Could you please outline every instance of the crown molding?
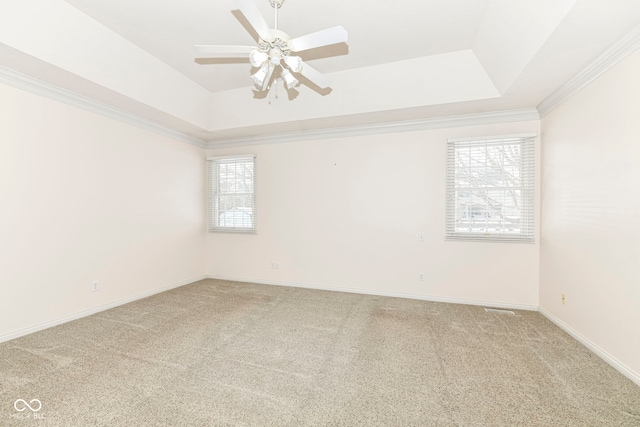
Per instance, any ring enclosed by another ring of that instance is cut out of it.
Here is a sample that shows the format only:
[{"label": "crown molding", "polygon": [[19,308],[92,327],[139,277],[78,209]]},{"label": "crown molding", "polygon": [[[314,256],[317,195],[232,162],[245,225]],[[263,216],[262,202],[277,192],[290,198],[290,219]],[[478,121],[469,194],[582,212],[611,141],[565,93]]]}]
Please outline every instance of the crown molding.
[{"label": "crown molding", "polygon": [[541,118],[547,115],[597,78],[622,60],[636,51],[640,48],[640,26],[637,26],[614,44],[582,71],[569,80],[541,102],[537,107],[537,109]]},{"label": "crown molding", "polygon": [[537,108],[520,109],[450,116],[363,125],[321,129],[299,132],[293,132],[209,141],[205,141],[177,131],[119,109],[4,67],[0,67],[0,83],[7,85],[75,107],[107,117],[202,148],[210,149],[304,141],[308,140],[371,135],[375,134],[405,132],[457,127],[525,121],[540,120]]},{"label": "crown molding", "polygon": [[616,64],[640,48],[640,26],[637,26],[601,55],[586,68],[569,80],[541,102],[536,108],[531,108],[431,118],[424,119],[332,128],[304,131],[205,141],[97,101],[4,67],[0,67],[0,83],[4,84],[72,106],[79,108],[202,148],[210,149],[291,142],[319,139],[325,139],[387,133],[416,131],[443,128],[537,120],[547,115]]},{"label": "crown molding", "polygon": [[540,119],[538,112],[535,108],[520,109],[460,115],[413,120],[354,126],[323,129],[300,132],[295,132],[210,141],[206,145],[206,149],[211,149],[294,142],[309,140],[360,136],[376,134],[418,131],[425,130],[501,123],[536,120]]},{"label": "crown molding", "polygon": [[205,141],[177,131],[142,118],[75,93],[4,67],[0,67],[0,83],[4,84],[75,107],[113,119],[162,135],[202,148],[206,147]]}]

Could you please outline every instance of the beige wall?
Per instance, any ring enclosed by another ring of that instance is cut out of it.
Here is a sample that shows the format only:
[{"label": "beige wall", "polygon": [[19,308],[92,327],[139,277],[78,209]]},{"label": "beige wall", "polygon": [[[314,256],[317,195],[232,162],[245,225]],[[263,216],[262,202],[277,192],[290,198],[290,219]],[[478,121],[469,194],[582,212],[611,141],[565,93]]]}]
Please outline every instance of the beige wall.
[{"label": "beige wall", "polygon": [[[541,310],[570,328],[617,367],[640,383],[640,84],[640,52],[627,58],[542,120],[543,139],[542,226],[540,300]],[[566,293],[566,305],[561,304],[561,293]]]},{"label": "beige wall", "polygon": [[[445,155],[447,138],[529,132],[539,132],[539,121],[352,137],[215,150],[209,150],[208,155],[257,153],[258,207],[258,235],[208,234],[208,273],[215,277],[259,282],[399,295],[430,299],[536,309],[538,304],[538,263],[539,249],[537,244],[517,244],[444,242],[445,208]],[[425,242],[418,242],[418,233],[425,233]],[[419,272],[425,272],[425,282],[419,282]],[[271,269],[271,263],[279,263],[279,270]]]},{"label": "beige wall", "polygon": [[[204,172],[203,150],[100,116],[0,84],[0,342],[45,325],[144,294],[197,279],[205,275]],[[99,280],[101,290],[92,293],[89,288],[94,280]]]},{"label": "beige wall", "polygon": [[[541,131],[538,121],[328,139],[208,151],[208,155],[252,153],[258,154],[258,235],[206,234],[205,229],[204,150],[0,84],[0,341],[134,298],[199,279],[205,275],[233,279],[519,308],[539,309],[640,384],[640,285],[640,234],[636,223],[640,215],[639,164],[640,54],[636,52],[542,120],[542,191],[536,191],[536,208],[542,207],[542,236],[535,245],[444,242],[445,186],[445,140],[449,138]],[[101,291],[90,292],[92,281],[99,280]]]}]

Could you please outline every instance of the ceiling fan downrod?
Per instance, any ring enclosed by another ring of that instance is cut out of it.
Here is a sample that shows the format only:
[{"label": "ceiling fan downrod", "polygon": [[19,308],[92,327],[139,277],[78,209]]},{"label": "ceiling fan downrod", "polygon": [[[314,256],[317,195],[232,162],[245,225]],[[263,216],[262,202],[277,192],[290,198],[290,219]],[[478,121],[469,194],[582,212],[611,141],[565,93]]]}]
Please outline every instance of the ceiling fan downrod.
[{"label": "ceiling fan downrod", "polygon": [[272,6],[275,10],[274,29],[278,31],[278,10],[282,5],[284,2],[284,0],[270,0],[271,7]]}]

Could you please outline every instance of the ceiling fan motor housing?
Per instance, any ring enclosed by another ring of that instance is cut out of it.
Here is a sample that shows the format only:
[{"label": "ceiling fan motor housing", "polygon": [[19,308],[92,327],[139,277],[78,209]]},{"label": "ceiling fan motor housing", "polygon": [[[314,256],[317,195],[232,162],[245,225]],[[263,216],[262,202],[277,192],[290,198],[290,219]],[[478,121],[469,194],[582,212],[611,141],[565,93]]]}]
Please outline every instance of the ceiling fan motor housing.
[{"label": "ceiling fan motor housing", "polygon": [[284,58],[291,54],[291,48],[289,43],[290,37],[285,33],[279,30],[274,29],[270,31],[272,31],[274,38],[274,40],[270,42],[259,38],[258,42],[259,50],[267,53],[269,57]]}]

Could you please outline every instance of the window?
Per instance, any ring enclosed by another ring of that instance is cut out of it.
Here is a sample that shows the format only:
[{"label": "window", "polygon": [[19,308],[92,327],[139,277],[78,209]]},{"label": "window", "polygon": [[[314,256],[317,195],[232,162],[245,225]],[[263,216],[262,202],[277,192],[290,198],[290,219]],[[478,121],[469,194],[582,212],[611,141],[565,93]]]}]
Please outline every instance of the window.
[{"label": "window", "polygon": [[256,233],[256,184],[255,169],[256,159],[255,155],[245,155],[241,156],[208,158],[209,206],[209,232]]},{"label": "window", "polygon": [[535,134],[486,138],[450,139],[447,146],[447,173],[446,240],[456,240],[518,242],[532,243],[534,239],[534,200]]}]

